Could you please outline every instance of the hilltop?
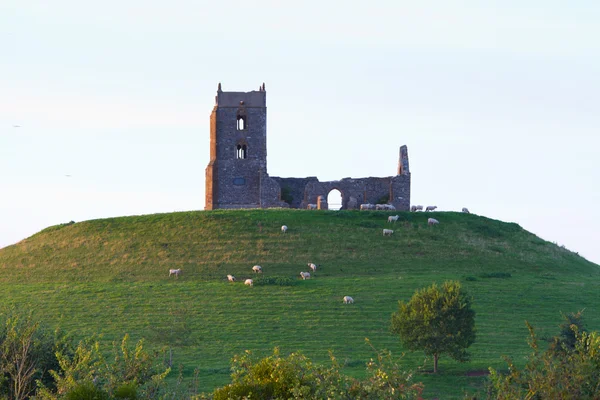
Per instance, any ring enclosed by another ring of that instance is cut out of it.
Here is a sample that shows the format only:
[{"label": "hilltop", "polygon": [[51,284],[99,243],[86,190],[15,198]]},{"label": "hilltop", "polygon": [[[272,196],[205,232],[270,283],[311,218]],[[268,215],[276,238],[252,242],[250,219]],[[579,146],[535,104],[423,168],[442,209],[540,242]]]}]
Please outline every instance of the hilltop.
[{"label": "hilltop", "polygon": [[[477,388],[482,378],[469,376],[490,366],[505,368],[501,356],[508,353],[517,359],[527,353],[525,319],[537,327],[542,336],[556,334],[560,313],[593,308],[597,303],[600,267],[567,250],[527,232],[517,225],[470,214],[447,212],[418,213],[368,211],[226,210],[169,213],[93,220],[52,226],[14,245],[0,250],[0,296],[5,302],[31,307],[42,320],[81,336],[95,332],[102,333],[108,342],[127,332],[135,339],[145,337],[151,345],[173,347],[175,364],[183,364],[185,376],[190,377],[198,367],[202,391],[227,382],[230,357],[247,349],[268,355],[276,345],[287,352],[299,350],[320,363],[328,359],[328,349],[347,364],[348,372],[359,375],[372,353],[363,341],[367,336],[377,348],[387,348],[399,355],[402,351],[398,338],[389,332],[390,314],[396,310],[398,300],[408,300],[416,289],[449,279],[459,280],[474,298],[478,336],[472,348],[472,362],[462,365],[443,357],[440,361],[441,376],[418,374],[417,379],[426,383],[426,395],[460,396],[463,388]],[[250,267],[260,263],[268,280],[250,289],[239,281],[254,276]],[[424,362],[422,354],[408,353],[402,363],[414,370]],[[312,280],[300,281],[299,272],[307,270],[308,261],[321,265]],[[382,237],[382,228],[388,228],[387,215],[400,214],[392,237]],[[589,313],[584,316],[590,329],[600,329],[600,317]],[[181,268],[183,272],[179,279],[167,276],[170,268]],[[427,227],[426,219],[433,216],[441,222],[438,226]],[[342,305],[343,295],[352,295],[355,305]],[[234,274],[239,282],[227,283],[226,274]],[[284,224],[290,228],[284,235],[279,228]]]}]

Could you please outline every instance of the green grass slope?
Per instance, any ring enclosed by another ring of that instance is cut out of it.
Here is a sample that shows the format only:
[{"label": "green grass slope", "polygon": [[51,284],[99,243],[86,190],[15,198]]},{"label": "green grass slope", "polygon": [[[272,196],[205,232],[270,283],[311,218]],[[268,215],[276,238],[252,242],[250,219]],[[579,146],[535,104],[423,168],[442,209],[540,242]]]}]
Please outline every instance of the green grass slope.
[{"label": "green grass slope", "polygon": [[[279,210],[222,210],[206,212],[185,212],[93,220],[50,227],[17,244],[0,250],[0,302],[33,309],[42,320],[80,336],[101,332],[107,342],[129,333],[133,339],[146,338],[151,345],[172,347],[175,365],[183,365],[184,374],[189,378],[198,367],[201,390],[210,390],[229,381],[229,358],[247,349],[266,356],[278,345],[283,352],[300,351],[318,362],[327,362],[329,350],[347,363],[346,372],[359,375],[372,354],[364,339],[369,338],[374,347],[391,349],[398,357],[403,351],[398,338],[389,332],[391,312],[396,311],[398,300],[408,300],[416,289],[449,279],[459,280],[474,298],[478,334],[470,362],[462,365],[442,356],[439,376],[420,371],[415,378],[426,383],[425,397],[462,398],[463,392],[478,390],[483,378],[477,375],[488,367],[505,368],[501,355],[513,355],[518,363],[528,352],[525,319],[537,327],[541,337],[556,334],[561,313],[585,309],[584,319],[590,329],[600,329],[599,301],[600,267],[563,248],[543,240],[512,223],[506,223],[471,214],[447,212],[421,213],[399,213],[400,219],[395,225],[386,223],[389,212]],[[261,264],[265,278],[282,278],[293,285],[270,284],[250,287],[243,285],[244,278],[256,278],[250,267]],[[401,360],[407,369],[416,369],[424,363],[423,353],[410,352]],[[311,280],[300,281],[299,272],[308,270],[307,262],[322,264]],[[170,268],[180,268],[184,271],[178,279],[167,275]],[[342,305],[344,294],[355,298],[355,305]],[[382,229],[391,227],[396,231],[392,237],[383,237]],[[427,227],[427,217],[439,219],[440,225]],[[228,283],[226,274],[235,274],[238,282]],[[286,234],[280,233],[282,223],[290,227]]]}]

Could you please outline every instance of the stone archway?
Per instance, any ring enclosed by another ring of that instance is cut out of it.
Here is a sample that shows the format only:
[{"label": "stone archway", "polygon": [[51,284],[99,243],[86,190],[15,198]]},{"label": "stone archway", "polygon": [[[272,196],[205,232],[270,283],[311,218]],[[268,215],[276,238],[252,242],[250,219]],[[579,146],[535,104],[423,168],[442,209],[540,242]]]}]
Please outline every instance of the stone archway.
[{"label": "stone archway", "polygon": [[327,197],[328,209],[331,210],[338,210],[342,209],[343,205],[343,196],[342,192],[338,189],[336,188],[332,188],[328,193]]}]

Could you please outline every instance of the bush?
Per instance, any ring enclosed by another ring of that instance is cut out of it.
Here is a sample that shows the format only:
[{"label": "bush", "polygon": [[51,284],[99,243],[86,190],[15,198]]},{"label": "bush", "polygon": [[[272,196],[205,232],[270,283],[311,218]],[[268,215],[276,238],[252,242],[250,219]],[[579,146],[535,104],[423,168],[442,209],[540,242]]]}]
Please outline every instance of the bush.
[{"label": "bush", "polygon": [[76,385],[64,396],[65,400],[109,400],[110,398],[108,394],[99,388],[95,386],[92,382],[85,382]]},{"label": "bush", "polygon": [[135,400],[137,399],[137,388],[135,384],[131,383],[125,383],[120,386],[115,390],[114,397],[118,399],[122,399]]},{"label": "bush", "polygon": [[479,275],[480,277],[485,278],[510,278],[512,275],[510,273],[500,272],[493,272],[491,273],[483,273]]}]

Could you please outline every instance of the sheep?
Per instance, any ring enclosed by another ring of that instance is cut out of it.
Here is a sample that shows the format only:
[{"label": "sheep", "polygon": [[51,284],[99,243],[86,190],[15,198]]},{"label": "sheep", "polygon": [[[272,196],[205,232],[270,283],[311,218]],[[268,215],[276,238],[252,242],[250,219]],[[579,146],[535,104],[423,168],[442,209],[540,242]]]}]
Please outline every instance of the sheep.
[{"label": "sheep", "polygon": [[249,286],[253,286],[253,280],[251,279],[246,279],[244,283],[244,284]]},{"label": "sheep", "polygon": [[307,207],[307,209],[312,210],[316,210],[317,208],[317,204],[308,204]]},{"label": "sheep", "polygon": [[343,303],[346,304],[353,304],[354,302],[353,298],[349,296],[344,296],[343,299]]},{"label": "sheep", "polygon": [[260,265],[256,265],[252,267],[253,272],[258,273],[262,273],[263,271],[262,272],[262,267]]},{"label": "sheep", "polygon": [[229,282],[235,282],[236,278],[232,275],[228,274],[227,277]]},{"label": "sheep", "polygon": [[463,207],[462,210],[463,213],[470,213],[468,209],[469,208]]},{"label": "sheep", "polygon": [[316,264],[312,263],[308,263],[308,267],[314,272],[316,272],[317,266]]},{"label": "sheep", "polygon": [[428,225],[432,225],[439,224],[439,221],[433,218],[429,218],[428,221]]},{"label": "sheep", "polygon": [[393,230],[389,229],[383,229],[383,236],[391,236],[394,232]]},{"label": "sheep", "polygon": [[361,204],[360,206],[360,210],[370,210],[375,209],[375,205],[368,203],[364,204]]},{"label": "sheep", "polygon": [[413,207],[415,207],[415,212],[418,211],[423,211],[423,206],[421,205],[417,205]]},{"label": "sheep", "polygon": [[282,233],[286,233],[288,229],[289,228],[285,225],[284,224],[281,228]]},{"label": "sheep", "polygon": [[427,206],[426,209],[426,211],[433,211],[438,208],[437,207],[437,206]]},{"label": "sheep", "polygon": [[385,204],[376,204],[375,206],[375,210],[385,210]]},{"label": "sheep", "polygon": [[308,272],[300,272],[300,275],[303,280],[310,279],[310,273]]},{"label": "sheep", "polygon": [[180,275],[182,271],[181,269],[170,269],[169,272],[169,278],[171,275],[175,275],[178,279],[179,274]]},{"label": "sheep", "polygon": [[410,207],[410,211],[413,212],[417,211],[416,210],[416,206],[414,205]]},{"label": "sheep", "polygon": [[392,211],[395,211],[396,209],[396,207],[394,205],[390,204],[384,204],[384,209]]},{"label": "sheep", "polygon": [[396,216],[388,216],[388,223],[394,222],[398,221],[399,217],[399,215],[394,215]]}]

